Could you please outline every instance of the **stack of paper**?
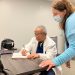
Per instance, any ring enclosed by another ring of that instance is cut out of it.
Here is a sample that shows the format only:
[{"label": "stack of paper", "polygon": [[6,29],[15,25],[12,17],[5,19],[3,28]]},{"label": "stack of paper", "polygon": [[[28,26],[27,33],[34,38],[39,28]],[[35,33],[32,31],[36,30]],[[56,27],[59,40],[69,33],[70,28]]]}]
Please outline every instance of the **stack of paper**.
[{"label": "stack of paper", "polygon": [[27,56],[23,56],[20,52],[16,53],[13,53],[12,58],[27,58]]}]

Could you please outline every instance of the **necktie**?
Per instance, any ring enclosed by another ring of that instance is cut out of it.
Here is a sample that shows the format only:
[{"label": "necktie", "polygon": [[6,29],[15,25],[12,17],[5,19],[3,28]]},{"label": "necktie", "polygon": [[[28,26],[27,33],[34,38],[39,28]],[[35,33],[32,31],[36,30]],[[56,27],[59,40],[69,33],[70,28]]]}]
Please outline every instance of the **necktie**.
[{"label": "necktie", "polygon": [[43,53],[43,42],[38,42],[38,44],[37,48],[36,53]]}]

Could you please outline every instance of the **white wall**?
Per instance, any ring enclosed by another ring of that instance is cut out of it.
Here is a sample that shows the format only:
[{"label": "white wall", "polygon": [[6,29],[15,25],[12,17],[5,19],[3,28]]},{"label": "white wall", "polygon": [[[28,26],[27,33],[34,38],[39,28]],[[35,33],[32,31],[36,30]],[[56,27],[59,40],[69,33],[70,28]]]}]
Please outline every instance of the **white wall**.
[{"label": "white wall", "polygon": [[63,37],[62,32],[59,28],[59,27],[55,21],[53,20],[51,11],[50,6],[50,5],[49,1],[43,0],[0,0],[0,41],[1,41],[5,38],[10,38],[14,40],[16,45],[16,47],[21,48],[23,44],[26,44],[33,36],[33,30],[35,26],[40,25],[45,25],[48,31],[48,35],[51,36],[58,36],[58,41],[59,39],[58,44],[59,45],[58,48],[60,50],[64,49],[63,48]]}]

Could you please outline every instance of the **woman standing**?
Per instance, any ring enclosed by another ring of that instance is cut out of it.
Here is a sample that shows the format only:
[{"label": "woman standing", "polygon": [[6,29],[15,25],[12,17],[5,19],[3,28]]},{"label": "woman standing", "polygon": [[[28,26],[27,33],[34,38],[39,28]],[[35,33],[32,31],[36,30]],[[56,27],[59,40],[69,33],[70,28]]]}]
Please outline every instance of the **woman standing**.
[{"label": "woman standing", "polygon": [[71,3],[67,0],[59,0],[55,2],[52,7],[53,15],[53,16],[55,20],[55,21],[59,22],[60,26],[64,31],[66,39],[66,47],[64,52],[63,53],[52,60],[43,61],[39,66],[41,67],[45,67],[48,66],[48,69],[47,70],[51,69],[52,67],[61,65],[61,64],[65,63],[71,59],[75,56],[75,13]]}]

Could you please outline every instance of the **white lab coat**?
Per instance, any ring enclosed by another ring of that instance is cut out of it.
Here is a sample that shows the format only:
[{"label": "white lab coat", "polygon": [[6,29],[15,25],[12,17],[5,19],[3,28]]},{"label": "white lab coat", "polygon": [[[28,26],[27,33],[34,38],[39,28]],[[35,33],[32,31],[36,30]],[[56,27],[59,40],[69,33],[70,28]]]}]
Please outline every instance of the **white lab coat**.
[{"label": "white lab coat", "polygon": [[[56,57],[57,52],[56,43],[49,37],[47,35],[43,45],[43,53],[39,53],[40,57],[40,59],[45,60],[50,59],[51,60],[55,57]],[[33,37],[30,42],[26,45],[25,46],[25,50],[26,50],[30,53],[36,53],[38,42],[35,37]],[[61,73],[61,67],[57,67],[53,69],[57,75],[58,75],[57,72],[60,71]],[[59,75],[61,75],[60,73]]]}]

